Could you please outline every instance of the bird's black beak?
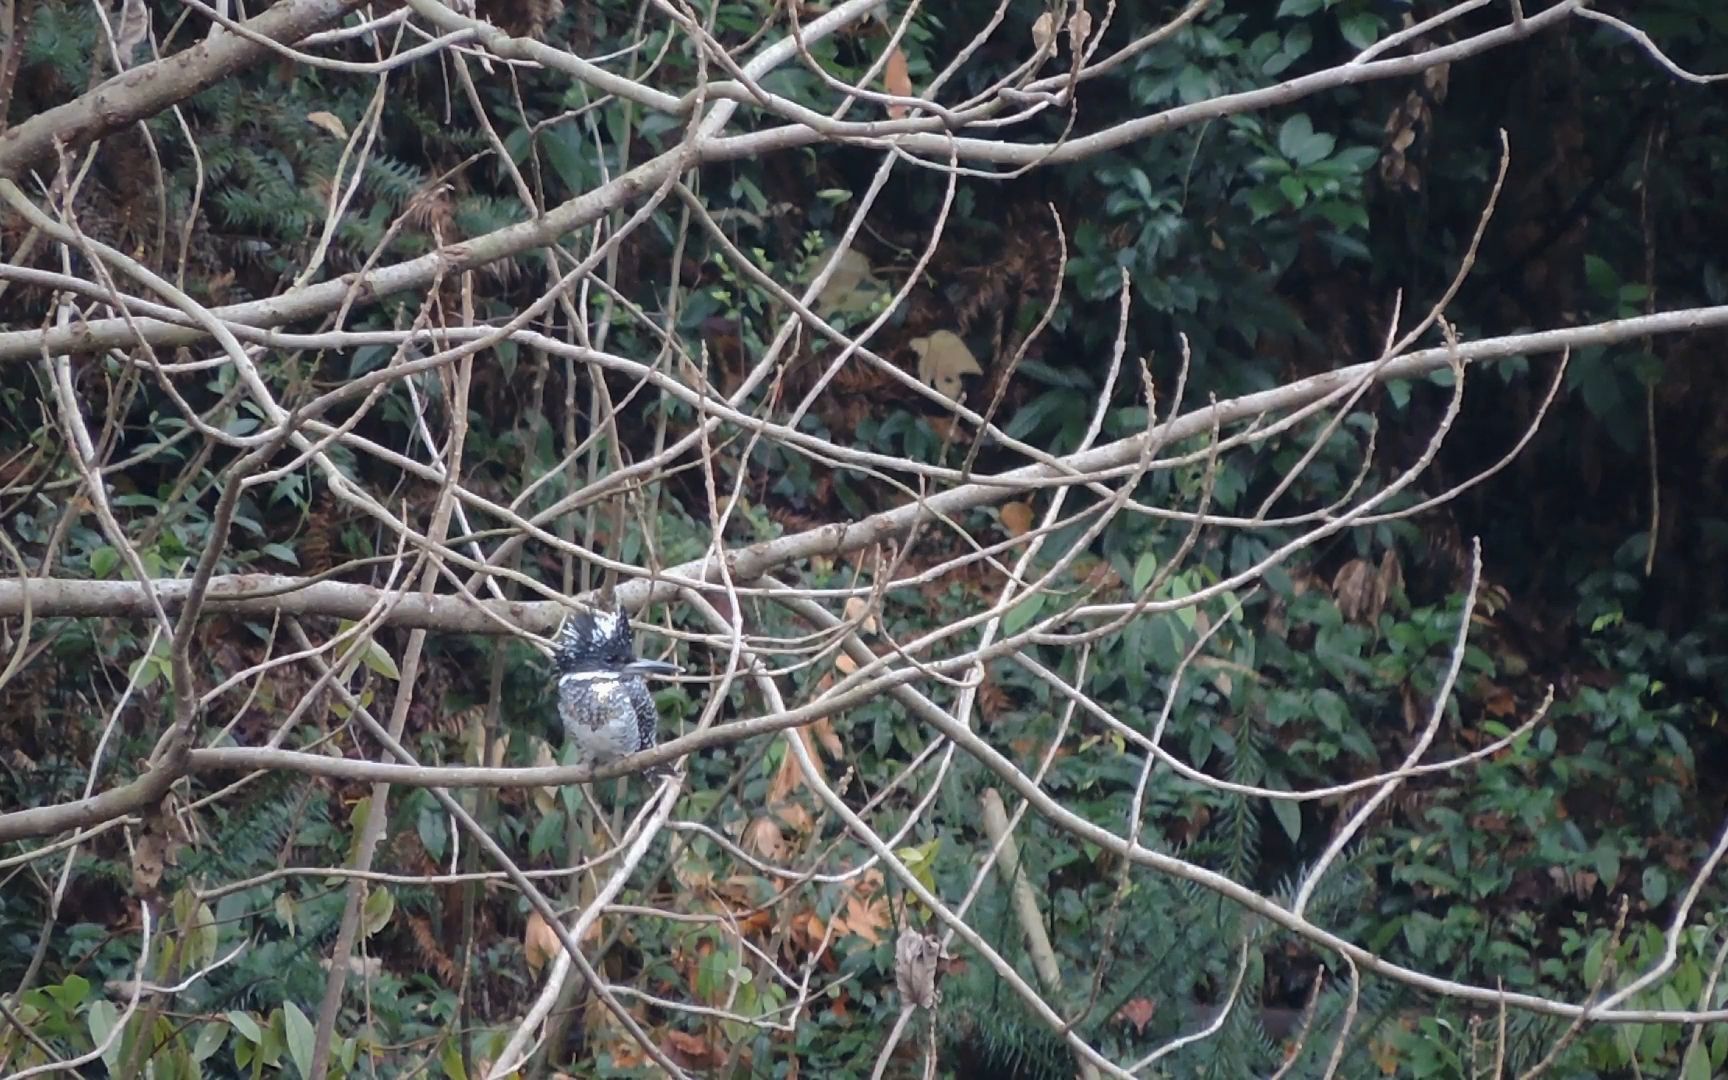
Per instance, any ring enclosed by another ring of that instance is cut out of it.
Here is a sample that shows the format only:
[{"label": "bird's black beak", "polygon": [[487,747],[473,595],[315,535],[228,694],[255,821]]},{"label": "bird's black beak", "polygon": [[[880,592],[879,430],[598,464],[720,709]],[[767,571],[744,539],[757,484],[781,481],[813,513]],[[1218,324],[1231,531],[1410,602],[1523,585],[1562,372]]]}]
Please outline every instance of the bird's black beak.
[{"label": "bird's black beak", "polygon": [[647,676],[673,676],[681,673],[682,669],[677,665],[665,661],[646,659],[635,659],[624,665],[623,673]]}]

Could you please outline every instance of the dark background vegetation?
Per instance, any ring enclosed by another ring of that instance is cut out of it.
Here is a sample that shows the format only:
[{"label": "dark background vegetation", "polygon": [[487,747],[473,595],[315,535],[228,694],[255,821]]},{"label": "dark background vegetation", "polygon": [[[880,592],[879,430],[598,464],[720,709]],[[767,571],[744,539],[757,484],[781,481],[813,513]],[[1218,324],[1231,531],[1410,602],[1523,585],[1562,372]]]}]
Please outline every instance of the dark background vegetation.
[{"label": "dark background vegetation", "polygon": [[[1432,758],[1465,752],[1515,725],[1555,686],[1553,716],[1527,744],[1464,771],[1408,784],[1315,898],[1316,920],[1396,961],[1459,980],[1581,999],[1607,963],[1634,972],[1654,961],[1661,928],[1728,811],[1728,580],[1728,377],[1719,336],[1693,335],[1578,353],[1542,432],[1508,469],[1420,519],[1349,531],[1268,577],[1216,651],[1233,666],[1203,671],[1179,690],[1169,743],[1194,764],[1236,781],[1305,787],[1386,767],[1406,754],[1456,626],[1472,537],[1482,537],[1486,583],[1463,679]],[[1465,339],[1728,301],[1728,91],[1681,83],[1605,28],[1580,22],[1429,75],[1334,91],[1285,110],[1212,122],[1004,184],[964,180],[937,259],[879,343],[912,368],[911,338],[951,328],[987,363],[973,390],[988,401],[998,347],[1024,334],[1059,285],[1066,296],[1004,397],[1008,430],[1059,452],[1076,444],[1108,362],[1121,271],[1133,275],[1128,344],[1169,385],[1180,331],[1194,343],[1189,406],[1375,357],[1401,290],[1405,326],[1440,295],[1478,222],[1508,133],[1511,171],[1474,272],[1447,314]],[[79,207],[85,230],[170,269],[190,225],[186,288],[213,304],[280,290],[313,244],[340,144],[305,119],[314,110],[357,120],[373,84],[281,62],[210,88],[184,107],[202,155],[206,194],[191,221],[193,162],[180,126],[151,120],[159,162],[135,133],[107,139]],[[1248,1076],[1277,1064],[1280,1012],[1301,1007],[1327,958],[1193,889],[1147,877],[1119,898],[1115,865],[1029,816],[1020,841],[1086,1031],[1122,1052],[1174,1035],[1227,989],[1239,941],[1253,943],[1246,1008],[1174,1064],[1173,1075]],[[521,945],[527,909],[508,889],[403,885],[364,949],[379,967],[338,1025],[354,1072],[457,1071],[490,1026],[510,1022],[533,992]],[[251,935],[253,947],[174,1004],[159,1039],[211,1077],[299,1067],[297,1010],[315,1015],[341,884],[314,876],[273,880],[210,902],[218,953]],[[387,261],[490,230],[524,213],[497,165],[488,150],[468,103],[434,62],[393,75],[383,138],[328,261],[332,274],[359,267],[404,210]],[[1081,130],[1338,63],[1403,18],[1400,5],[1291,0],[1224,7],[1080,94]],[[858,891],[809,889],[808,918],[847,922],[822,966],[854,976],[783,1038],[643,1010],[699,1069],[759,1076],[864,1076],[898,1007],[890,968],[897,892],[879,881]],[[142,623],[66,621],[47,628],[52,645],[0,692],[0,805],[76,798],[108,709],[146,645]],[[204,925],[190,892],[285,865],[340,865],[363,789],[268,778],[210,811],[167,877],[177,929]],[[828,248],[875,155],[821,147],[707,168],[698,190],[734,240],[785,282]],[[27,1000],[44,1039],[88,1049],[104,981],[130,977],[138,922],[126,849],[111,831],[80,855]],[[526,125],[587,105],[582,89],[540,72],[478,79],[506,146],[552,204],[609,176],[678,140],[680,129],[612,103],[530,133]],[[1146,838],[1279,897],[1355,804],[1345,799],[1284,812],[1167,778],[1154,788]],[[512,345],[476,368],[467,483],[504,502],[563,456],[567,379],[587,433],[587,376]],[[551,734],[547,679],[535,654],[503,639],[437,638],[408,729],[422,760],[456,762],[497,677],[511,762]],[[657,315],[676,284],[679,332],[707,345],[721,384],[759,350],[776,308],[731,277],[698,230],[672,266],[675,205],[619,253],[617,287]],[[1462,1077],[1481,1056],[1487,1018],[1369,978],[1346,1074]],[[248,499],[226,567],[315,574],[373,552],[378,537],[303,473]],[[944,984],[944,1068],[969,1076],[1071,1076],[1072,1060],[979,965],[961,963]],[[223,457],[167,450],[117,476],[115,491],[151,567],[172,575],[201,544]],[[896,504],[895,491],[765,448],[721,468],[747,471],[740,543]],[[1432,472],[1405,506],[1494,464],[1531,420],[1556,361],[1540,356],[1475,372],[1463,415]],[[610,972],[657,994],[710,1000],[735,958],[715,930],[608,920]],[[870,373],[846,376],[805,423],[837,440],[918,457],[963,455],[913,395]],[[1133,726],[1155,719],[1194,622],[1169,615],[1105,642],[1092,654],[1088,689]],[[93,77],[90,7],[36,0],[7,117],[13,122],[81,91]],[[801,805],[777,751],[750,743],[692,759],[691,810],[731,829],[768,805]],[[749,905],[771,891],[698,838],[661,845],[640,902]],[[858,244],[884,282],[902,281],[940,203],[940,176],[902,168]],[[838,718],[829,752],[863,799],[930,737],[882,701]],[[1440,380],[1374,389],[1350,430],[1377,429],[1370,483],[1411,463],[1446,400]],[[628,43],[636,5],[598,0],[565,6],[501,2],[482,9],[499,24],[595,55]],[[1588,1031],[1565,1051],[1556,1075],[1675,1075],[1689,1032],[1653,1025]],[[1691,71],[1728,71],[1728,13],[1717,0],[1615,4]],[[981,769],[966,764],[914,839],[939,890],[959,892],[971,873]],[[983,691],[981,728],[1028,767],[1061,711],[1045,686],[1003,664]],[[10,991],[33,964],[58,860],[0,871],[0,990]],[[508,792],[478,805],[507,848],[541,869],[569,858],[571,800]],[[1097,741],[1055,763],[1048,787],[1092,821],[1121,821],[1140,764]],[[119,395],[124,455],[161,442],[177,423],[156,390],[82,359],[80,385],[94,414]],[[380,868],[414,874],[449,865],[451,837],[429,797],[395,797]],[[1121,592],[1144,556],[1168,559],[1184,533],[1130,516],[1110,528],[1075,572]],[[1226,456],[1217,479],[1217,511],[1250,515],[1304,448],[1295,441]],[[709,518],[699,473],[669,476],[654,508],[659,561],[699,554]],[[56,440],[31,366],[0,371],[0,461]],[[906,47],[916,85],[972,35],[993,5],[960,1],[927,9]],[[906,632],[977,608],[991,583],[962,575],[888,601],[888,626]],[[143,757],[165,721],[164,682],[147,669],[107,754],[121,772]],[[590,1017],[560,1052],[576,1075],[632,1075],[645,1067],[616,1030]],[[1192,590],[1274,548],[1283,531],[1220,532],[1170,584]],[[505,316],[540,294],[545,267],[528,255],[480,275],[476,317]],[[263,627],[219,618],[202,630],[199,657],[211,681],[264,655]],[[381,350],[268,358],[306,397],[383,362]],[[297,696],[291,673],[224,703],[241,743],[258,739]],[[1339,451],[1310,468],[1280,507],[1320,507],[1353,482],[1357,457]],[[1694,1003],[1723,931],[1685,938],[1676,975],[1652,1003]],[[4,527],[26,553],[39,553],[61,507],[7,492]],[[1018,60],[1034,8],[1017,4],[1001,51],[983,50],[961,83],[983,85]],[[117,574],[101,534],[81,522],[58,557],[61,573]],[[877,23],[817,49],[840,73],[859,73],[887,39]],[[974,923],[1010,957],[1024,951],[1004,891],[983,898]],[[1512,1064],[1539,1059],[1565,1025],[1514,1015]],[[624,458],[649,451],[662,405],[642,395],[625,411]],[[795,963],[819,921],[746,929]],[[727,0],[716,32],[738,44],[761,24],[761,4]],[[639,530],[597,512],[600,546],[645,561]],[[1200,485],[1198,469],[1150,478],[1139,497],[1173,504]],[[43,317],[47,296],[15,284],[1,303],[15,327]],[[371,438],[405,446],[410,414],[398,402],[367,421]],[[821,106],[835,96],[791,67],[769,84]],[[620,317],[609,347],[651,357],[653,337]],[[1144,423],[1127,379],[1107,436]],[[845,561],[801,568],[811,585],[847,580]],[[392,326],[401,310],[388,302],[363,312],[356,326]],[[769,1010],[783,990],[766,981],[736,1008]],[[693,70],[681,43],[664,60],[667,86]],[[1165,6],[1119,12],[1113,42]],[[374,488],[413,501],[431,492],[374,475]],[[954,555],[939,537],[911,554],[914,567]],[[669,727],[701,704],[663,693]],[[808,387],[810,352],[788,377],[789,401]],[[1322,992],[1323,1018],[1339,1015],[1343,978]],[[570,569],[550,558],[524,569],[556,582]],[[23,224],[3,218],[0,245],[17,251]],[[1451,32],[1504,20],[1494,4]],[[1705,1039],[1716,1070],[1728,1046],[1720,1030]],[[556,477],[537,506],[581,479]],[[1017,464],[986,448],[981,469]],[[728,716],[763,707],[741,692]],[[1365,599],[1364,575],[1394,587]],[[1620,903],[1628,928],[1608,954]],[[1722,908],[1720,880],[1698,910]],[[1104,940],[1113,952],[1091,994]]]}]

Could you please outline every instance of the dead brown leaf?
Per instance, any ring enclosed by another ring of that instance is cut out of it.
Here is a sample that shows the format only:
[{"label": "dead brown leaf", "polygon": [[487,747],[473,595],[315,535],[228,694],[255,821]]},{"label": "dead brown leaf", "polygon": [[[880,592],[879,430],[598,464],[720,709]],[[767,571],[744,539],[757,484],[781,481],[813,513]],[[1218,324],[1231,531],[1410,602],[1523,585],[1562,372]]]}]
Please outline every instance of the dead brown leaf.
[{"label": "dead brown leaf", "polygon": [[724,1063],[725,1055],[718,1048],[711,1046],[702,1035],[669,1029],[665,1033],[663,1047],[669,1056],[681,1067],[693,1069],[706,1069],[718,1067]]},{"label": "dead brown leaf", "polygon": [[[783,757],[770,786],[767,802],[771,805],[787,800],[792,793],[804,786],[805,782],[802,769],[795,754],[787,752]],[[827,779],[821,756],[817,753],[812,736],[806,728],[793,729],[794,736],[803,740],[809,752],[812,764],[822,778]]]},{"label": "dead brown leaf", "polygon": [[1513,715],[1517,710],[1517,704],[1515,696],[1506,688],[1499,686],[1492,686],[1484,696],[1484,709],[1488,714],[1497,718],[1503,718]]},{"label": "dead brown leaf", "polygon": [[834,728],[830,717],[823,717],[812,724],[810,730],[829,757],[836,760],[841,759],[845,751],[845,747]]},{"label": "dead brown leaf", "polygon": [[1332,591],[1340,612],[1346,619],[1358,622],[1366,620],[1373,608],[1375,569],[1364,559],[1351,559],[1339,569],[1332,582]]},{"label": "dead brown leaf", "polygon": [[848,899],[844,914],[835,916],[831,921],[835,926],[837,933],[844,933],[861,937],[873,945],[881,944],[881,932],[891,924],[887,902],[882,898],[872,899],[856,895]]},{"label": "dead brown leaf", "polygon": [[1034,23],[1031,32],[1035,49],[1041,51],[1046,50],[1052,45],[1055,35],[1055,17],[1053,12],[1046,10]]},{"label": "dead brown leaf", "polygon": [[896,943],[895,958],[895,973],[898,992],[905,1003],[926,1009],[934,1009],[941,998],[936,983],[937,966],[942,952],[939,936],[920,932],[909,927],[902,931]]},{"label": "dead brown leaf", "polygon": [[1124,1004],[1117,1013],[1115,1017],[1133,1025],[1137,1035],[1143,1034],[1146,1026],[1156,1014],[1156,1003],[1147,997],[1137,997]]},{"label": "dead brown leaf", "polygon": [[173,818],[165,812],[164,804],[158,804],[145,814],[141,833],[133,846],[132,861],[132,882],[134,895],[141,897],[154,897],[157,893],[167,866],[177,864],[179,833]]},{"label": "dead brown leaf", "polygon": [[859,596],[852,596],[845,601],[843,612],[845,620],[858,624],[861,632],[873,634],[878,630],[877,620],[866,598]]},{"label": "dead brown leaf", "polygon": [[789,846],[779,826],[773,819],[766,817],[757,817],[751,821],[745,832],[744,840],[746,849],[766,860],[777,863],[783,861],[789,853]]},{"label": "dead brown leaf", "polygon": [[1032,530],[1034,517],[1032,507],[1026,502],[1015,501],[1004,504],[1000,511],[1001,522],[1010,535],[1016,537],[1023,536]]},{"label": "dead brown leaf", "polygon": [[[907,60],[903,51],[896,46],[888,56],[884,74],[884,87],[889,94],[899,97],[910,97],[913,92]],[[891,118],[899,119],[907,115],[908,109],[905,105],[891,104],[887,110]]]},{"label": "dead brown leaf", "polygon": [[773,806],[773,813],[782,823],[800,835],[807,835],[814,829],[814,820],[808,809],[799,802],[783,802]]},{"label": "dead brown leaf", "polygon": [[1093,24],[1092,15],[1082,7],[1073,15],[1068,24],[1068,30],[1070,38],[1070,45],[1076,55],[1082,53],[1085,43],[1091,35]]},{"label": "dead brown leaf", "polygon": [[562,946],[555,932],[538,912],[530,912],[523,934],[523,947],[525,958],[532,974],[537,976],[547,961],[558,954]]}]

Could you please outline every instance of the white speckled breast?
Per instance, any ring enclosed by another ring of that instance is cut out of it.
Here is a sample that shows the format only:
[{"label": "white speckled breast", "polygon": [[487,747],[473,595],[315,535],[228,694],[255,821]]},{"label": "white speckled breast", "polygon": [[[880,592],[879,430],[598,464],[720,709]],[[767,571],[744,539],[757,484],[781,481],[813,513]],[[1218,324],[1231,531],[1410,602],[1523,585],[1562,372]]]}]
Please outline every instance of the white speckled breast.
[{"label": "white speckled breast", "polygon": [[564,675],[559,682],[559,713],[566,736],[584,761],[597,765],[606,764],[640,750],[641,736],[633,698],[626,683],[631,681],[609,672],[581,672]]}]

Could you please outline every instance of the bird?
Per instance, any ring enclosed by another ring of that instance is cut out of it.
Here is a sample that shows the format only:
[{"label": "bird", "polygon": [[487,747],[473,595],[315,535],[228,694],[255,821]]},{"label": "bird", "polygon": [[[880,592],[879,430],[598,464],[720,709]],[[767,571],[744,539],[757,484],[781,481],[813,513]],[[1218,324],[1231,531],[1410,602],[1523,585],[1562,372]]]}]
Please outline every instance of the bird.
[{"label": "bird", "polygon": [[582,763],[598,767],[654,747],[657,742],[658,714],[645,677],[677,675],[681,670],[676,664],[635,657],[631,625],[623,611],[579,611],[567,617],[554,637],[552,659],[558,687],[558,712],[567,742],[574,746]]}]

